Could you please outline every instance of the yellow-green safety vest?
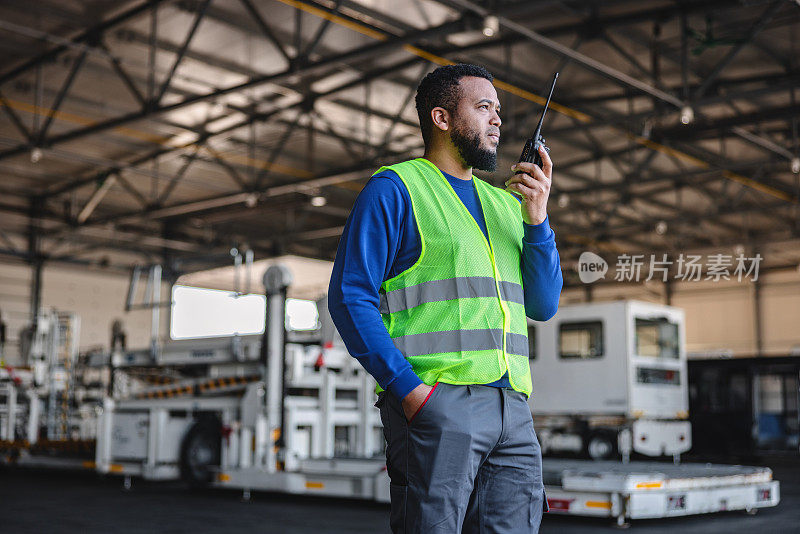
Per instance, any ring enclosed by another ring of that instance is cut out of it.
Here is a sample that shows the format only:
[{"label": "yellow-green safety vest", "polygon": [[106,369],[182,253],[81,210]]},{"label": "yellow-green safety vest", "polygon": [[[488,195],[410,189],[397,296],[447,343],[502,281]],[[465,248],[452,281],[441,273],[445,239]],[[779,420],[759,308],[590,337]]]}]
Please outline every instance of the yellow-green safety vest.
[{"label": "yellow-green safety vest", "polygon": [[380,310],[384,324],[395,345],[410,363],[414,371],[424,383],[484,384],[499,380],[508,370],[511,387],[530,396],[532,390],[521,265],[523,227],[519,200],[509,193],[473,177],[488,231],[489,241],[439,169],[423,157],[378,169],[395,171],[407,187],[421,240],[421,256],[411,267],[382,283],[380,290]]}]

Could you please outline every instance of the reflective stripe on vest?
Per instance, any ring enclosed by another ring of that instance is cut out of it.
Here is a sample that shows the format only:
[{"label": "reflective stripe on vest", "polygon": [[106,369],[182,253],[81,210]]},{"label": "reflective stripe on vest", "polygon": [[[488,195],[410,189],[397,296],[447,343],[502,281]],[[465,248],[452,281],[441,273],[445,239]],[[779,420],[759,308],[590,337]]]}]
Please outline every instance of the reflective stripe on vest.
[{"label": "reflective stripe on vest", "polygon": [[[454,330],[415,334],[398,337],[393,339],[395,345],[406,357],[410,357],[428,354],[445,353],[463,351],[494,350],[502,350],[502,329],[484,329],[480,330]],[[506,349],[509,354],[527,356],[529,352],[527,336],[507,332],[506,337]]]},{"label": "reflective stripe on vest", "polygon": [[[497,297],[497,289],[495,285],[495,280],[491,277],[476,277],[460,277],[448,279],[430,281],[380,294],[380,313],[393,313],[410,309],[424,303],[437,302],[460,298]],[[506,301],[524,305],[524,293],[521,285],[513,282],[499,281],[501,298]]]}]

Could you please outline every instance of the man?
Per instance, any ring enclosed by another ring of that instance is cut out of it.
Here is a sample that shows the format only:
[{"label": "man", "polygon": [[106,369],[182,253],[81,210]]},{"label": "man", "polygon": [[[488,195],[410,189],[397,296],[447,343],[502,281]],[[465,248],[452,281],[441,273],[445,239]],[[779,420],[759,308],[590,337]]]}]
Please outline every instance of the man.
[{"label": "man", "polygon": [[394,533],[537,533],[545,503],[539,447],[526,397],[532,394],[526,316],[543,322],[555,314],[562,285],[559,257],[546,214],[553,165],[546,151],[542,150],[543,168],[519,162],[504,191],[472,176],[472,169],[495,171],[500,131],[499,103],[491,74],[481,67],[463,64],[441,67],[427,75],[419,85],[416,101],[425,148],[425,156],[380,169],[360,193],[341,237],[329,289],[329,311],[348,349],[375,378],[380,390],[378,403],[384,428],[391,499],[390,527]]}]

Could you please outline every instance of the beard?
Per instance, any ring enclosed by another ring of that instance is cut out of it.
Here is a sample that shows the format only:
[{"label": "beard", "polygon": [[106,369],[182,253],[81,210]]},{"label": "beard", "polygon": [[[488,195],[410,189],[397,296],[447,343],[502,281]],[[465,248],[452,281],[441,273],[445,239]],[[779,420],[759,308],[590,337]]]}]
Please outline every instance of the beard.
[{"label": "beard", "polygon": [[481,140],[482,136],[480,132],[475,131],[463,130],[458,127],[454,127],[451,133],[451,140],[458,151],[465,164],[470,167],[487,172],[491,172],[495,171],[497,164],[497,149],[487,149],[482,147]]}]

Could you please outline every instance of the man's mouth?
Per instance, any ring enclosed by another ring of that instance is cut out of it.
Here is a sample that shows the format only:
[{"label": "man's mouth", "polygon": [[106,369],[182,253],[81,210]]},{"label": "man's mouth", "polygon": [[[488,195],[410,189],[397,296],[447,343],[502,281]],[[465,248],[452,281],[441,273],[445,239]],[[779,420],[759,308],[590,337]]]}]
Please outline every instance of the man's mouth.
[{"label": "man's mouth", "polygon": [[498,133],[491,133],[487,135],[493,139],[497,142],[499,142],[500,136],[500,134]]}]

